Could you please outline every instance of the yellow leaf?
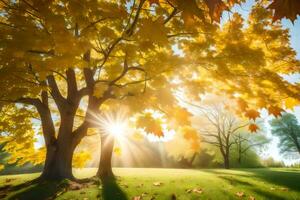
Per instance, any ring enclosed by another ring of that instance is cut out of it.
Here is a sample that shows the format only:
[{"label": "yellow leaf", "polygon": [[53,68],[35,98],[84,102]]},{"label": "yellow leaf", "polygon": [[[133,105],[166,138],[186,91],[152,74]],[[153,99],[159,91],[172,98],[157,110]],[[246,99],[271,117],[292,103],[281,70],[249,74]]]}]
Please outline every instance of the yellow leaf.
[{"label": "yellow leaf", "polygon": [[285,106],[287,109],[294,110],[294,107],[300,105],[300,101],[296,99],[290,97],[286,99],[285,102]]},{"label": "yellow leaf", "polygon": [[121,154],[121,148],[117,147],[115,147],[113,151],[117,156],[120,156]]},{"label": "yellow leaf", "polygon": [[163,45],[164,45],[168,43],[167,33],[168,31],[166,27],[164,26],[163,21],[163,20],[159,18],[158,20],[152,21],[152,19],[145,19],[141,20],[141,27],[138,33],[144,40],[149,40],[156,43]]},{"label": "yellow leaf", "polygon": [[140,116],[138,118],[136,122],[137,127],[142,128],[148,133],[151,133],[159,137],[163,137],[164,136],[161,124],[162,124],[161,120],[157,118],[154,118],[151,113],[147,112]]},{"label": "yellow leaf", "polygon": [[108,89],[108,85],[104,83],[97,83],[94,88],[93,96],[98,97],[96,98],[101,98],[106,90]]}]

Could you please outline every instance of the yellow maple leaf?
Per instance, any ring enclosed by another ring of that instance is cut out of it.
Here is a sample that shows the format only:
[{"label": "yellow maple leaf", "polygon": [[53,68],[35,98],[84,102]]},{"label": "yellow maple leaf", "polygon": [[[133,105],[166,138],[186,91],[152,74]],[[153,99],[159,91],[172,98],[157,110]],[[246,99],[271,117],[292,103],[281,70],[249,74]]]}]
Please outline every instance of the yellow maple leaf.
[{"label": "yellow maple leaf", "polygon": [[287,109],[294,110],[294,107],[300,105],[300,101],[296,99],[290,97],[286,99],[285,102],[285,106]]},{"label": "yellow maple leaf", "polygon": [[113,151],[115,155],[116,154],[118,156],[122,155],[121,154],[121,148],[119,147],[115,147]]},{"label": "yellow maple leaf", "polygon": [[138,118],[136,122],[137,127],[144,129],[148,134],[151,133],[159,137],[163,137],[164,136],[162,128],[162,121],[158,118],[154,118],[151,113],[147,112],[140,116]]}]

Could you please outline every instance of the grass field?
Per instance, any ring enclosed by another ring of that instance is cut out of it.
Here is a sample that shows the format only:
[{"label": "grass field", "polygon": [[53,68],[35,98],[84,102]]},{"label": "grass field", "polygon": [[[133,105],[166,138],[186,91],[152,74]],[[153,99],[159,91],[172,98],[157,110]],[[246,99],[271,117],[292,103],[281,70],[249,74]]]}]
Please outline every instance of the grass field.
[{"label": "grass field", "polygon": [[[92,183],[78,184],[65,181],[61,183],[54,182],[41,184],[21,184],[38,177],[39,174],[28,174],[20,175],[0,176],[0,199],[24,199],[28,200],[51,199],[75,199],[90,200],[94,199],[113,200],[124,200],[128,199],[141,200],[152,200],[156,199],[167,200],[172,200],[176,199],[183,200],[191,200],[208,199],[212,200],[241,199],[258,200],[262,199],[271,200],[279,200],[283,199],[296,200],[300,200],[300,170],[292,169],[254,169],[232,170],[221,170],[217,169],[209,170],[175,169],[115,168],[114,171],[117,176],[116,181],[102,184],[98,183]],[[83,169],[75,171],[75,175],[79,178],[86,178],[94,175],[97,169]]]}]

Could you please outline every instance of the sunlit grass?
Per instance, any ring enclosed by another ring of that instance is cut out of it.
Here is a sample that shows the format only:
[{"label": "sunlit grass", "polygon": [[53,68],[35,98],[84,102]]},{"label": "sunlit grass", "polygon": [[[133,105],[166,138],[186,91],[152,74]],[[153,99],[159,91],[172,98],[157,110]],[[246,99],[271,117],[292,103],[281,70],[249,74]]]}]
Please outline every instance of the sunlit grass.
[{"label": "sunlit grass", "polygon": [[[136,196],[144,195],[143,200],[150,200],[153,196],[156,199],[166,200],[171,199],[172,194],[181,200],[206,199],[242,199],[236,195],[237,192],[242,192],[246,195],[242,198],[247,200],[251,196],[257,200],[261,199],[272,200],[288,199],[295,200],[300,199],[300,170],[286,169],[258,169],[226,170],[218,169],[208,170],[176,169],[156,169],[134,168],[115,168],[114,171],[117,176],[116,186],[127,195],[129,200]],[[95,184],[78,190],[70,190],[58,196],[57,199],[102,199],[109,200],[103,197],[103,186]],[[0,176],[0,185],[13,184],[19,184],[25,181],[35,178],[39,174],[26,174],[24,175]],[[96,173],[96,169],[85,169],[81,170],[75,170],[75,175],[79,178],[84,178],[92,176]],[[202,194],[186,191],[196,188],[204,190]],[[160,186],[153,185],[154,182],[161,182]],[[12,179],[10,183],[6,183],[7,179]],[[9,196],[11,196],[21,191],[16,191]],[[37,189],[33,191],[37,192]],[[48,187],[50,188],[54,185]]]}]

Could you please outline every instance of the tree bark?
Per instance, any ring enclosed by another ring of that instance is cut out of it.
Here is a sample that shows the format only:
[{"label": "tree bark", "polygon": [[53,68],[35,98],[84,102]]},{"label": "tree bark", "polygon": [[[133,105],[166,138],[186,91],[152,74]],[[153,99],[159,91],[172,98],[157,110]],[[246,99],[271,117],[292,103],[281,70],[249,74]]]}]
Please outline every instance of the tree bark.
[{"label": "tree bark", "polygon": [[75,179],[72,172],[72,161],[74,149],[71,144],[71,141],[62,141],[64,142],[57,143],[48,147],[47,146],[47,151],[45,163],[44,168],[42,174],[40,178],[43,180],[54,180],[71,179],[71,180]]},{"label": "tree bark", "polygon": [[101,154],[99,166],[97,174],[98,178],[99,176],[102,180],[107,179],[115,178],[114,177],[114,175],[112,171],[112,165],[111,165],[113,149],[114,145],[114,138],[112,135],[106,134],[102,134],[101,137]]},{"label": "tree bark", "polygon": [[229,155],[224,155],[224,167],[225,169],[229,169],[230,168]]}]

